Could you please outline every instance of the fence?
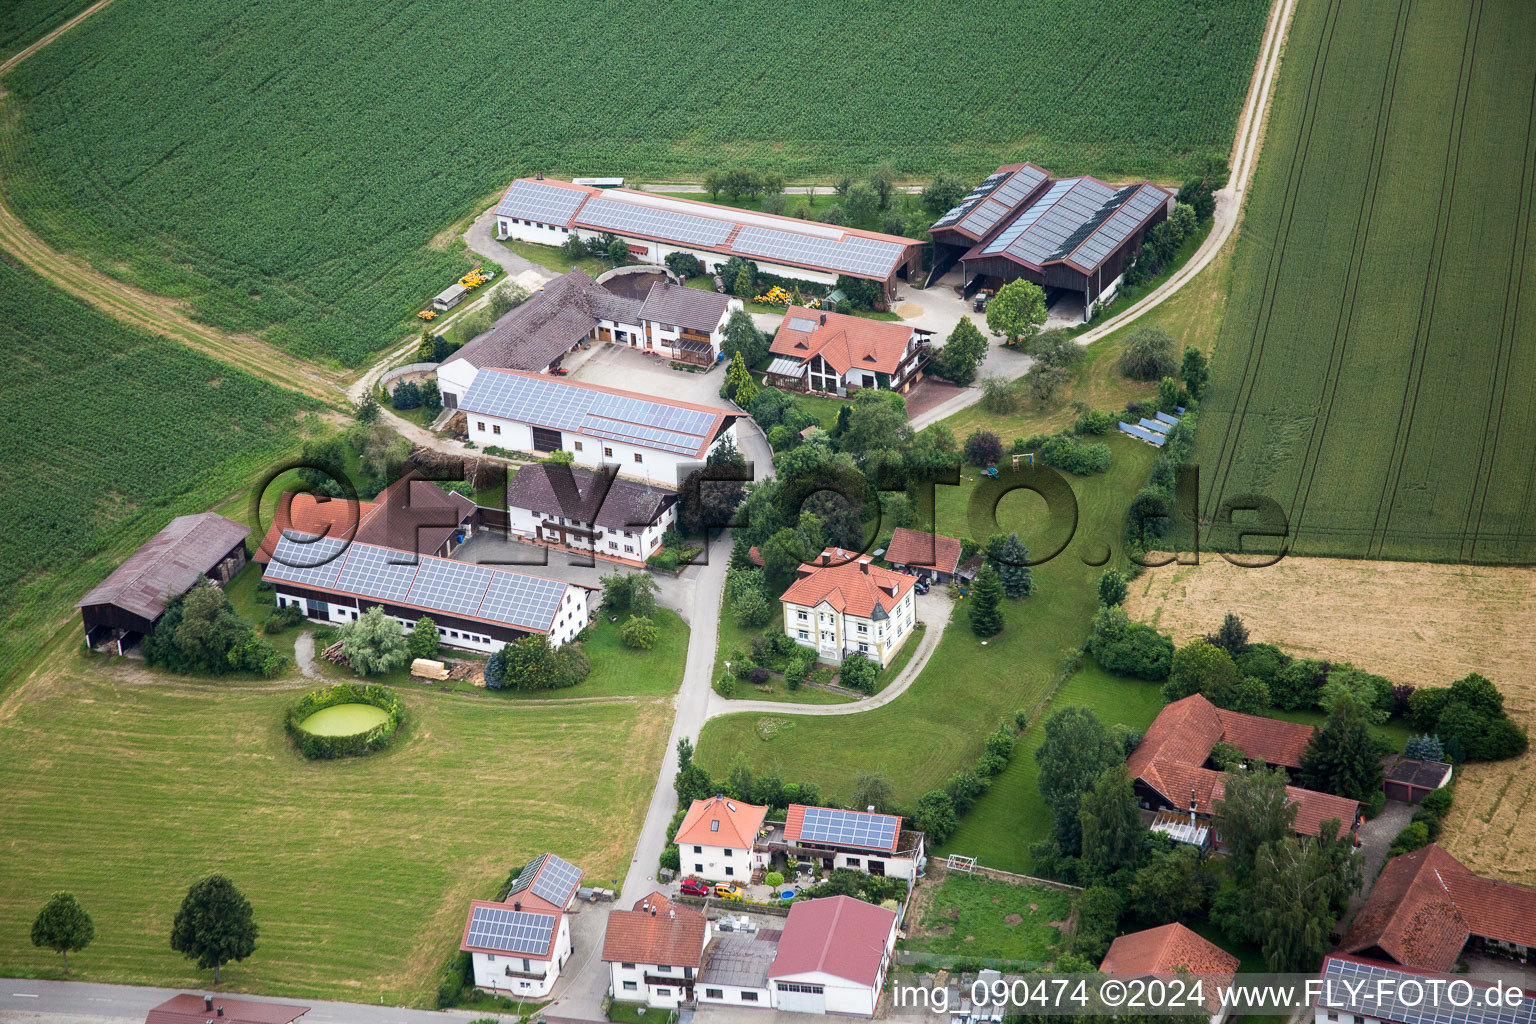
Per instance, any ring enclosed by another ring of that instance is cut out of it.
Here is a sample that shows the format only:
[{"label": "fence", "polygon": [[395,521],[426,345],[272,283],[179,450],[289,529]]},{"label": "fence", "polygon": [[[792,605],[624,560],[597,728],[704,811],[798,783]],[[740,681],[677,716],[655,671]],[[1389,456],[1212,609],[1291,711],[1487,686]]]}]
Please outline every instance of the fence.
[{"label": "fence", "polygon": [[[1073,892],[1083,891],[1083,887],[1048,879],[1009,872],[985,866],[977,863],[975,858],[951,854],[948,859],[951,864],[947,865],[944,870],[952,869],[959,873],[979,875],[999,881],[1016,884],[1033,885]],[[942,872],[936,872],[935,882],[942,876]],[[960,861],[959,865],[953,865],[954,861]]]},{"label": "fence", "polygon": [[439,364],[435,362],[418,362],[397,367],[386,372],[379,379],[379,386],[388,390],[391,383],[406,375],[430,371],[436,368]]}]

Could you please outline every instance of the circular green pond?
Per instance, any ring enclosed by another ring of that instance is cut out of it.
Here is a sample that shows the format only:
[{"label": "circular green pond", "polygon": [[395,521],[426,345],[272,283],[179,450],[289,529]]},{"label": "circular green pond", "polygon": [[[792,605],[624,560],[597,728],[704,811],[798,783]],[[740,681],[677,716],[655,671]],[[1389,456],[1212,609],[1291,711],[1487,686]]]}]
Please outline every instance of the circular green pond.
[{"label": "circular green pond", "polygon": [[317,736],[353,736],[367,731],[388,721],[389,715],[386,710],[369,704],[357,703],[345,703],[327,707],[305,718],[299,726],[303,730]]}]

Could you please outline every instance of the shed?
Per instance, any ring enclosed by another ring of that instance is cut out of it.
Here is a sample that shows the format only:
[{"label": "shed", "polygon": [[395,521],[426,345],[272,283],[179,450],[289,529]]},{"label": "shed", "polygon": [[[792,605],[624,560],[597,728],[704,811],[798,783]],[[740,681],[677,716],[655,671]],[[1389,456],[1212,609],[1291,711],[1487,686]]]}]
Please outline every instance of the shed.
[{"label": "shed", "polygon": [[219,995],[199,995],[184,993],[174,996],[150,1010],[146,1016],[146,1024],[201,1024],[216,1020],[223,1024],[290,1024],[308,1012],[308,1007],[294,1004],[261,1002]]},{"label": "shed", "polygon": [[191,588],[203,576],[223,585],[244,566],[247,555],[244,542],[251,529],[212,512],[177,517],[143,545],[78,603],[88,643],[94,644],[116,632],[118,654],[124,643],[151,632],[170,600]]},{"label": "shed", "polygon": [[440,311],[445,311],[454,307],[468,294],[469,289],[461,283],[456,282],[437,295],[432,301],[432,307]]},{"label": "shed", "polygon": [[1383,787],[1386,798],[1417,805],[1429,792],[1447,785],[1452,777],[1453,769],[1450,764],[1398,756],[1386,765]]}]

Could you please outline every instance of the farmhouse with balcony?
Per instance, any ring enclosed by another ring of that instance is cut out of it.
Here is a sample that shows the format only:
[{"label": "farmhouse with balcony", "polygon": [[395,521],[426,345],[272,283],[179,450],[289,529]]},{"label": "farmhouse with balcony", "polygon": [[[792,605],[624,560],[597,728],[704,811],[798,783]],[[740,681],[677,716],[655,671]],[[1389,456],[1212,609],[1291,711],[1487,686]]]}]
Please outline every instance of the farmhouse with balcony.
[{"label": "farmhouse with balcony", "polygon": [[1218,990],[1231,985],[1240,965],[1239,959],[1181,924],[1176,922],[1153,928],[1121,935],[1114,939],[1104,957],[1099,968],[1103,974],[1128,976],[1136,978],[1185,972],[1203,977],[1207,1008],[1210,1014],[1210,1024],[1221,1024],[1227,1013]]},{"label": "farmhouse with balcony", "polygon": [[1405,967],[1452,972],[1467,948],[1528,962],[1536,945],[1536,889],[1475,874],[1437,844],[1432,844],[1388,860],[1362,908],[1358,911],[1339,946],[1339,951]]},{"label": "farmhouse with balcony", "polygon": [[[1296,770],[1316,728],[1218,708],[1198,693],[1166,705],[1147,730],[1138,748],[1128,757],[1128,767],[1140,806],[1154,812],[1170,812],[1155,819],[1152,827],[1182,841],[1212,838],[1219,848],[1220,836],[1201,831],[1208,828],[1214,805],[1224,798],[1225,775],[1210,765],[1210,753],[1218,742],[1231,743],[1251,759]],[[1338,819],[1342,835],[1353,835],[1362,815],[1357,801],[1294,786],[1287,786],[1287,799],[1298,807],[1293,829],[1300,835],[1317,835],[1324,820]]]},{"label": "farmhouse with balcony", "polygon": [[815,651],[819,661],[836,664],[854,653],[864,654],[883,668],[889,664],[916,627],[914,577],[875,566],[870,557],[828,547],[813,563],[800,565],[798,578],[781,596],[786,634],[798,643]]},{"label": "farmhouse with balcony", "polygon": [[608,916],[602,958],[610,969],[610,993],[615,1001],[641,1003],[652,1008],[673,1009],[693,1001],[711,929],[702,912],[676,904],[660,892],[654,892],[636,902],[631,910],[614,910]]},{"label": "farmhouse with balcony", "polygon": [[762,844],[771,855],[780,854],[792,863],[807,861],[824,870],[845,868],[880,876],[914,879],[924,858],[924,833],[902,828],[903,819],[896,815],[793,804],[787,808],[785,822],[769,824],[769,831]]},{"label": "farmhouse with balcony", "polygon": [[648,557],[661,549],[666,531],[677,522],[677,494],[668,490],[619,478],[610,471],[592,471],[575,467],[539,463],[521,467],[507,484],[508,529],[515,535],[536,542],[633,565],[642,565]]},{"label": "farmhouse with balcony", "polygon": [[920,272],[923,244],[921,240],[755,212],[621,188],[600,189],[552,179],[526,178],[514,181],[494,211],[497,237],[559,246],[572,235],[587,240],[613,235],[626,243],[631,259],[661,265],[672,252],[696,256],[710,273],[735,256],[754,262],[763,273],[832,287],[841,274],[879,282],[889,300],[895,297],[898,280],[912,280]]},{"label": "farmhouse with balcony", "polygon": [[475,987],[523,999],[538,999],[548,995],[573,949],[568,917],[583,871],[552,853],[545,853],[527,863],[513,882],[503,902],[473,900],[461,940],[460,951],[470,952]]},{"label": "farmhouse with balcony", "polygon": [[756,869],[767,867],[767,853],[761,842],[767,808],[718,796],[694,800],[686,814],[674,838],[679,851],[681,872],[714,882],[748,882]]},{"label": "farmhouse with balcony", "polygon": [[718,409],[522,371],[482,369],[459,403],[466,418],[469,439],[480,447],[495,446],[543,455],[562,450],[570,452],[576,465],[591,468],[616,464],[621,475],[673,487],[728,437],[734,442],[734,416]]},{"label": "farmhouse with balcony", "polygon": [[1079,295],[1085,321],[1096,303],[1109,301],[1116,292],[1129,258],[1139,250],[1147,231],[1167,217],[1173,205],[1173,194],[1148,182],[1115,187],[1086,176],[1053,180],[1046,170],[1026,162],[998,168],[930,227],[935,259],[928,280],[930,285],[958,262],[966,295],[1022,278],[1044,287],[1049,304],[1065,292]]},{"label": "farmhouse with balcony", "polygon": [[222,586],[246,564],[246,539],[251,529],[214,513],[208,512],[177,517],[144,544],[77,603],[88,646],[103,646],[118,654],[153,630],[169,602],[206,577]]},{"label": "farmhouse with balcony", "polygon": [[774,357],[767,371],[771,382],[785,390],[806,391],[845,396],[863,387],[905,392],[922,376],[922,369],[930,356],[930,332],[898,323],[789,306],[769,349]]}]

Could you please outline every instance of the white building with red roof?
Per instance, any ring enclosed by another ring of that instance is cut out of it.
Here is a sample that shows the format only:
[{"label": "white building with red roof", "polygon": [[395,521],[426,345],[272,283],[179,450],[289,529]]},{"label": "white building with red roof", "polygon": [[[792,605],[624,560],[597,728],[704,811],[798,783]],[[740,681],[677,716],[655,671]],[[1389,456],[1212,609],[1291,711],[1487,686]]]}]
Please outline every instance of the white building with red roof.
[{"label": "white building with red roof", "polygon": [[676,904],[661,892],[653,892],[635,903],[631,910],[614,910],[608,916],[602,958],[610,969],[610,992],[614,1000],[670,1009],[694,1000],[694,991],[703,962],[704,949],[709,940],[711,928],[701,912]]},{"label": "white building with red roof", "polygon": [[900,323],[789,306],[769,348],[775,358],[767,371],[781,387],[844,396],[859,388],[878,388],[904,392],[919,378],[930,353],[931,333]]},{"label": "white building with red roof", "polygon": [[762,841],[767,808],[717,796],[693,801],[673,839],[679,849],[680,870],[685,874],[716,882],[746,883],[750,880],[754,869],[767,866],[768,853]]},{"label": "white building with red roof", "polygon": [[896,912],[846,896],[841,896],[796,902],[791,907],[768,975],[775,1009],[789,1012],[842,1014],[874,1017],[896,941],[897,921]]},{"label": "white building with red roof", "polygon": [[899,815],[795,804],[787,808],[785,822],[771,824],[767,842],[771,852],[781,852],[793,860],[811,860],[827,870],[850,869],[874,875],[910,879],[916,876],[919,864],[924,858],[924,833],[903,828],[903,820]]},{"label": "white building with red roof", "polygon": [[828,547],[813,563],[800,565],[799,577],[781,596],[786,634],[798,643],[815,651],[819,661],[836,664],[854,653],[862,654],[883,668],[889,664],[916,627],[914,577],[875,566],[870,557]]},{"label": "white building with red roof", "polygon": [[514,879],[503,902],[473,900],[462,936],[460,950],[470,952],[475,986],[493,993],[536,1000],[549,994],[573,950],[568,912],[574,901],[583,871],[552,853],[545,853],[527,863]]}]

